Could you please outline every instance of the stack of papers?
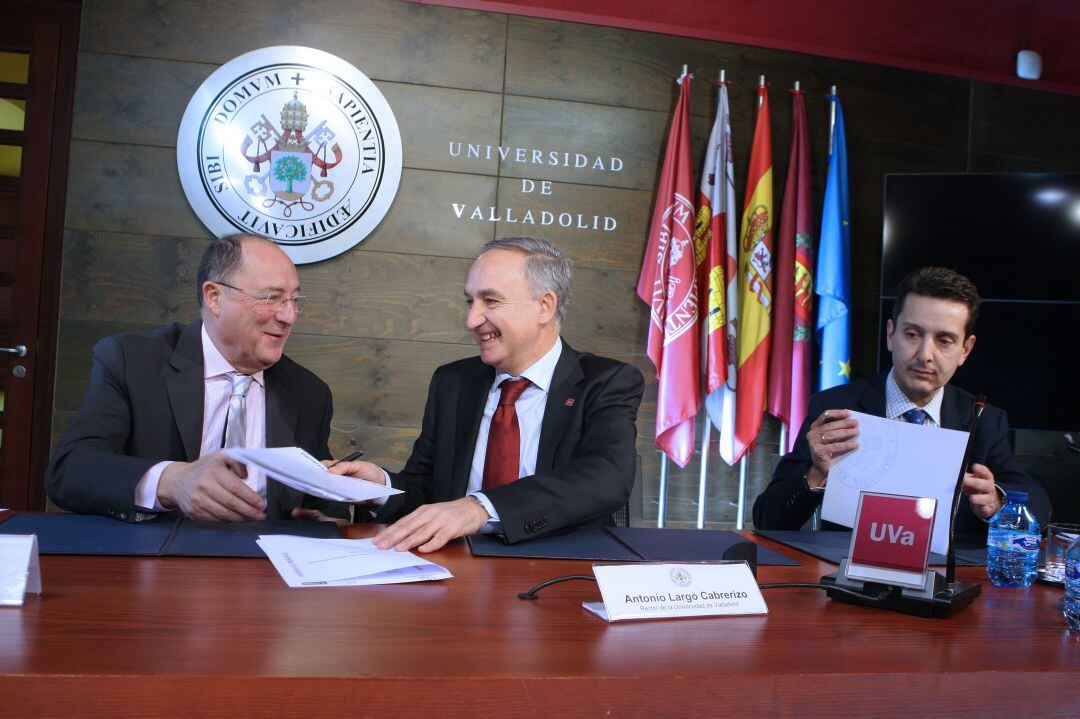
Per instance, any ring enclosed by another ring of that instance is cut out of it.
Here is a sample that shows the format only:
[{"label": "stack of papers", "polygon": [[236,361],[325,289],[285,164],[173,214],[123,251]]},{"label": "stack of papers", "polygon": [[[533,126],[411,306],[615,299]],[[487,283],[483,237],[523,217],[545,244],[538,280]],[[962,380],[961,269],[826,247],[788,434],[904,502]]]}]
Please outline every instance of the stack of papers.
[{"label": "stack of papers", "polygon": [[288,486],[313,496],[335,501],[360,502],[387,497],[402,492],[391,487],[332,473],[318,460],[301,448],[295,447],[275,448],[236,448],[225,450],[228,454],[245,463],[254,465],[268,476]]},{"label": "stack of papers", "polygon": [[436,580],[451,578],[452,574],[445,568],[407,552],[377,549],[370,539],[353,540],[337,539],[315,539],[286,535],[261,535],[257,542],[289,587],[334,586],[358,586]]}]

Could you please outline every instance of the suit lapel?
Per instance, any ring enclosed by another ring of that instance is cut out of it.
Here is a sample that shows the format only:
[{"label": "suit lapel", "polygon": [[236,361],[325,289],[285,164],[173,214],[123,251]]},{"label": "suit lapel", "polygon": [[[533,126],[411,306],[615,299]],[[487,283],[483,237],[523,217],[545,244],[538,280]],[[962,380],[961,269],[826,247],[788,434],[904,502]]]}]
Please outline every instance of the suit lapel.
[{"label": "suit lapel", "polygon": [[573,409],[573,403],[566,404],[584,377],[579,358],[579,354],[564,342],[562,351],[553,375],[542,422],[536,461],[536,473],[548,471],[552,468],[556,451],[564,434]]},{"label": "suit lapel", "polygon": [[295,445],[297,412],[296,407],[296,395],[293,389],[292,379],[281,361],[264,371],[266,403],[265,416],[265,447],[287,447]]},{"label": "suit lapel", "polygon": [[451,497],[463,496],[467,491],[472,462],[484,409],[495,373],[493,368],[483,364],[478,360],[465,376],[457,400],[457,408],[451,408],[457,415],[456,429],[457,433],[455,446],[459,449],[455,452],[452,478]]},{"label": "suit lapel", "polygon": [[944,389],[944,394],[941,407],[941,415],[942,427],[950,429],[955,429],[967,431],[969,428],[965,423],[965,411],[958,394],[950,385],[946,385]]},{"label": "suit lapel", "polygon": [[887,371],[878,374],[871,378],[858,400],[858,410],[875,416],[884,417],[886,413],[886,385]]},{"label": "suit lapel", "polygon": [[[283,358],[278,363],[264,371],[265,391],[265,447],[289,447],[297,445],[296,436],[296,424],[297,418],[296,397],[291,376]],[[283,517],[281,507],[286,505],[301,506],[303,494],[267,477],[266,489],[267,497],[267,506],[266,513],[268,518],[277,519]]]},{"label": "suit lapel", "polygon": [[182,441],[186,461],[192,461],[198,458],[201,450],[202,427],[204,407],[204,392],[203,361],[201,331],[202,325],[201,321],[186,326],[182,331],[169,362],[170,369],[166,370],[166,386],[173,417]]}]

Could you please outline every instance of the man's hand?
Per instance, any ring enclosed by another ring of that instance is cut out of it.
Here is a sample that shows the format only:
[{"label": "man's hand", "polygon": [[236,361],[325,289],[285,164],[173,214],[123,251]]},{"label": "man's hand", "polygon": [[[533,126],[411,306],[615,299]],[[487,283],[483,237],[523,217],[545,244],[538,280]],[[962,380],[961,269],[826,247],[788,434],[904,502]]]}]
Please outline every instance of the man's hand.
[{"label": "man's hand", "polygon": [[237,522],[265,519],[265,501],[261,496],[245,484],[243,479],[247,477],[246,465],[222,452],[215,452],[190,463],[174,462],[163,471],[158,486],[158,500],[161,505],[169,509],[179,508],[184,515],[204,521]]},{"label": "man's hand", "polygon": [[807,483],[811,488],[820,487],[826,483],[829,471],[835,460],[857,448],[858,423],[856,419],[852,418],[850,410],[839,410],[826,410],[808,428],[807,436],[812,458],[812,466],[807,475]]},{"label": "man's hand", "polygon": [[373,540],[375,545],[381,549],[393,548],[399,551],[408,551],[418,546],[421,553],[435,551],[454,539],[475,533],[481,529],[489,518],[487,511],[479,502],[469,497],[451,501],[424,505],[380,532]]},{"label": "man's hand", "polygon": [[380,485],[386,485],[386,477],[382,468],[375,464],[365,461],[336,462],[333,460],[321,460],[331,473],[363,480]]},{"label": "man's hand", "polygon": [[989,468],[981,464],[975,463],[972,466],[972,472],[965,474],[962,488],[962,492],[968,499],[972,511],[983,520],[989,520],[1002,506],[993,475]]}]

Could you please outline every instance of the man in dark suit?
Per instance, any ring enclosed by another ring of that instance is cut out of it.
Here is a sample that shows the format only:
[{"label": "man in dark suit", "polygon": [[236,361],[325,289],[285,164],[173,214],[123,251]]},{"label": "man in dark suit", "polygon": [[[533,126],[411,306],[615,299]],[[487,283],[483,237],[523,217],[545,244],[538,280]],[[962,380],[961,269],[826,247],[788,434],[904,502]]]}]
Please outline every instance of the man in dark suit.
[{"label": "man in dark suit", "polygon": [[397,521],[374,538],[377,547],[433,551],[452,539],[481,531],[501,531],[508,543],[536,537],[567,526],[610,523],[612,513],[625,504],[631,492],[635,473],[636,415],[643,391],[642,373],[628,364],[573,350],[558,335],[571,292],[571,267],[565,255],[547,242],[531,238],[504,238],[486,244],[466,280],[467,324],[479,346],[481,355],[439,367],[431,380],[421,433],[403,470],[391,477],[370,462],[351,474],[375,481],[387,480],[405,493],[389,498],[377,514],[376,521]]},{"label": "man in dark suit", "polygon": [[[807,416],[792,452],[781,458],[770,483],[755,502],[753,512],[755,526],[762,529],[799,529],[820,503],[831,465],[858,445],[858,423],[849,410],[895,419],[966,431],[970,425],[974,396],[948,384],[958,367],[966,361],[975,343],[974,327],[981,301],[973,282],[951,270],[931,267],[912,272],[899,285],[892,318],[887,321],[887,344],[893,359],[891,370],[866,379],[820,392],[811,397]],[[966,500],[956,522],[958,534],[986,535],[986,521],[1002,506],[1004,490],[1021,490],[1029,492],[1028,506],[1043,525],[1050,515],[1050,502],[1042,488],[1029,477],[1014,456],[1008,440],[1009,427],[1004,411],[988,405],[981,417],[973,442],[971,465],[962,485]],[[826,528],[840,528],[826,522]]]},{"label": "man in dark suit", "polygon": [[344,505],[317,500],[269,479],[218,450],[224,446],[301,446],[318,458],[327,458],[332,401],[327,385],[282,353],[303,301],[296,269],[288,257],[271,241],[248,235],[236,235],[212,242],[201,261],[197,279],[202,321],[141,333],[127,333],[104,338],[94,346],[90,384],[84,400],[52,458],[45,480],[48,494],[59,506],[77,512],[103,514],[130,521],[148,519],[158,513],[177,511],[194,518],[213,521],[239,521],[263,519],[345,517]]}]

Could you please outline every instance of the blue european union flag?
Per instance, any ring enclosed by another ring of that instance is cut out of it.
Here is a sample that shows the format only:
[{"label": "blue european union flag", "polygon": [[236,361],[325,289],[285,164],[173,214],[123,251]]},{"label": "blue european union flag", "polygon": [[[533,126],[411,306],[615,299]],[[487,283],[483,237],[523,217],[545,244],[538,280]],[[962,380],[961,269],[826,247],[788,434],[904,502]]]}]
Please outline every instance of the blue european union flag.
[{"label": "blue european union flag", "polygon": [[835,123],[833,129],[832,148],[828,163],[828,172],[818,253],[815,291],[818,296],[818,310],[816,328],[820,357],[817,388],[821,390],[849,382],[851,371],[850,346],[850,308],[851,288],[850,261],[850,215],[844,122],[840,102],[837,96],[828,96],[835,106]]}]

